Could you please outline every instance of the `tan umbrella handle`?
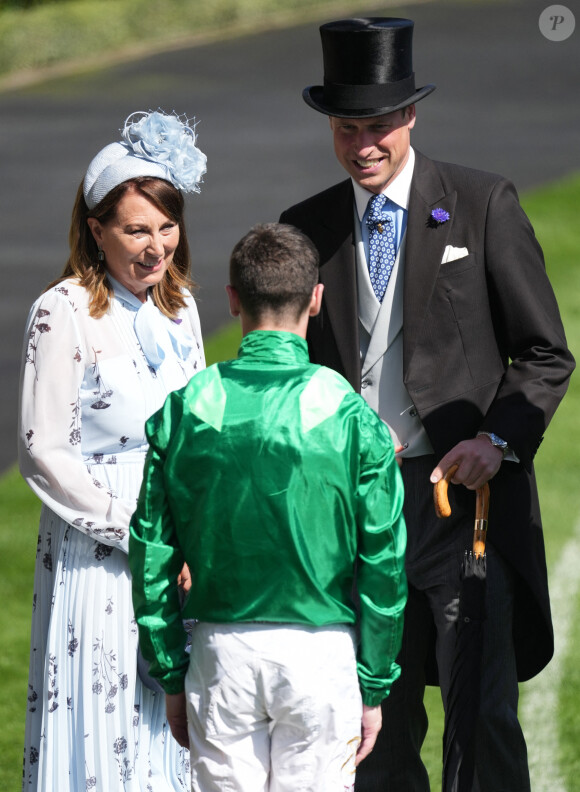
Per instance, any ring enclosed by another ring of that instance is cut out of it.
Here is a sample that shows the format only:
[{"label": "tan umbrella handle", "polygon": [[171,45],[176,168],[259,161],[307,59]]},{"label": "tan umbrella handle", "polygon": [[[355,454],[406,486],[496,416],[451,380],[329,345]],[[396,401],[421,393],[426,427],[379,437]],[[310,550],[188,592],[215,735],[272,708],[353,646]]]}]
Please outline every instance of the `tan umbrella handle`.
[{"label": "tan umbrella handle", "polygon": [[[490,491],[487,481],[483,486],[477,489],[476,498],[476,508],[474,532],[473,547],[473,552],[476,557],[482,556],[485,552],[485,547],[488,518]],[[434,485],[434,503],[437,516],[441,518],[448,518],[451,514],[451,509],[448,497],[448,488],[450,480],[458,469],[458,465],[454,465],[446,472],[444,477]]]},{"label": "tan umbrella handle", "polygon": [[448,518],[451,514],[451,509],[448,497],[448,488],[450,480],[458,469],[458,465],[454,465],[449,468],[442,479],[434,485],[434,489],[433,493],[434,497],[434,504],[437,517],[442,518]]}]

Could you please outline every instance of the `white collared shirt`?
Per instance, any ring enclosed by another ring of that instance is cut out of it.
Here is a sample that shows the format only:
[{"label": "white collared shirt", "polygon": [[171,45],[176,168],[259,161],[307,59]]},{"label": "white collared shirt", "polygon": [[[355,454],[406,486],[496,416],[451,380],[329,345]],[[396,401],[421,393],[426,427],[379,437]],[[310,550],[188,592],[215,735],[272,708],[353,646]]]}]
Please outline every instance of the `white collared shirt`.
[{"label": "white collared shirt", "polygon": [[[410,146],[408,159],[400,173],[387,186],[382,192],[389,199],[404,210],[395,230],[397,251],[405,231],[411,186],[415,161],[415,151]],[[361,226],[361,235],[365,241],[365,230],[363,226],[363,219],[370,199],[374,194],[364,188],[352,179],[353,184],[356,210]]]}]

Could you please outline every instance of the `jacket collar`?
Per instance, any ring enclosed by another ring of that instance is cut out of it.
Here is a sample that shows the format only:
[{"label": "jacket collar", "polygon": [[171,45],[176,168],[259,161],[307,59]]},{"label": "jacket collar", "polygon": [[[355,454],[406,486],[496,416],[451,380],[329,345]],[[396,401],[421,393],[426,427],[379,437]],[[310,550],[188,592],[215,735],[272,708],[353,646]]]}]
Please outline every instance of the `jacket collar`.
[{"label": "jacket collar", "polygon": [[296,363],[303,364],[309,362],[308,347],[305,339],[292,332],[263,330],[256,330],[247,334],[242,340],[238,353],[238,358],[267,362],[273,364],[283,364]]}]

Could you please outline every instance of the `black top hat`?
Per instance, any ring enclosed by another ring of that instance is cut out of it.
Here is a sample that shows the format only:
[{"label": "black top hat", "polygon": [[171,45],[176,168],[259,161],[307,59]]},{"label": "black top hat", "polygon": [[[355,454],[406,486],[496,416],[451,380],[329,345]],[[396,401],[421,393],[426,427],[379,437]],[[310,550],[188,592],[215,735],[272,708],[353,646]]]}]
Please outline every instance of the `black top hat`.
[{"label": "black top hat", "polygon": [[324,86],[308,86],[303,92],[303,98],[309,105],[318,111],[332,116],[358,118],[378,116],[403,108],[422,99],[435,89],[435,85],[428,85],[416,90],[412,61],[412,40],[414,24],[412,20],[397,18],[362,18],[342,20],[328,23],[320,27],[324,66]]}]

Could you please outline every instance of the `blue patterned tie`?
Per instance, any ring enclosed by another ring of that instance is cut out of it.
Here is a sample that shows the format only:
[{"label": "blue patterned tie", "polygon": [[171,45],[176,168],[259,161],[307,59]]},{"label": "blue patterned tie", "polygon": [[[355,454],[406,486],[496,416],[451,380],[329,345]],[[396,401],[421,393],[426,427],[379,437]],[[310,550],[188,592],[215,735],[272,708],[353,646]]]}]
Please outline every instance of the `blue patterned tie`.
[{"label": "blue patterned tie", "polygon": [[384,207],[388,199],[385,195],[375,195],[369,200],[367,217],[366,222],[369,229],[369,270],[370,280],[377,299],[382,302],[396,258],[394,224],[391,216]]}]

